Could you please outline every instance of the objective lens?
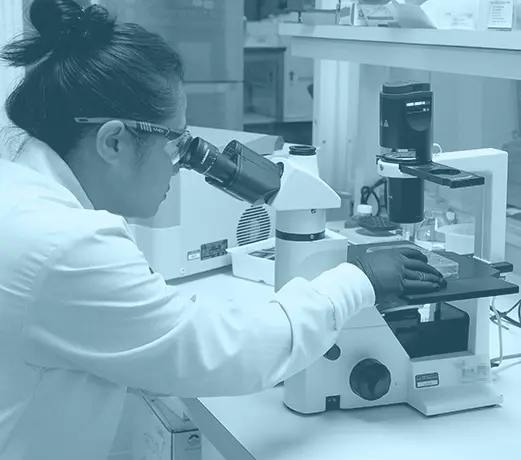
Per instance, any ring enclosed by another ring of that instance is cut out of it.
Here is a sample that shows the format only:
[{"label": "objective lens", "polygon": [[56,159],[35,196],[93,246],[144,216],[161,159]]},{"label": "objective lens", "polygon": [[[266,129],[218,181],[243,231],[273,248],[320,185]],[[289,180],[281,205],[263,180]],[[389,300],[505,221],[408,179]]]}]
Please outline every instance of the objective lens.
[{"label": "objective lens", "polygon": [[424,181],[420,179],[406,179],[388,178],[388,207],[389,221],[401,224],[411,224],[421,222],[424,216]]}]

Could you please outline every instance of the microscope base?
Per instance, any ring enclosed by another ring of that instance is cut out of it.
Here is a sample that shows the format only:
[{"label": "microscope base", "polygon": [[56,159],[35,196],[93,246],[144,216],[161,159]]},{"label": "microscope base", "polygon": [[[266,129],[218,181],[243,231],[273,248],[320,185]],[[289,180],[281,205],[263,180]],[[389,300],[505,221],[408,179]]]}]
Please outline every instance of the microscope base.
[{"label": "microscope base", "polygon": [[380,313],[375,309],[369,309],[362,312],[350,321],[336,343],[337,351],[328,358],[328,353],[312,366],[284,382],[284,403],[290,410],[302,414],[313,414],[330,410],[363,408],[406,403],[426,416],[431,416],[498,405],[502,403],[502,396],[497,393],[492,382],[489,356],[462,352],[411,359]]}]

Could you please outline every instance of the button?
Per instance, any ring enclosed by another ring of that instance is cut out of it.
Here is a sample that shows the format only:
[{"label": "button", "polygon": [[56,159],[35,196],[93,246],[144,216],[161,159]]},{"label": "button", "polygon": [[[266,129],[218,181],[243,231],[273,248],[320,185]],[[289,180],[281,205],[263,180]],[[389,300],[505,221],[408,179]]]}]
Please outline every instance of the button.
[{"label": "button", "polygon": [[341,350],[335,343],[324,356],[327,359],[331,361],[334,361],[338,359],[341,355]]}]

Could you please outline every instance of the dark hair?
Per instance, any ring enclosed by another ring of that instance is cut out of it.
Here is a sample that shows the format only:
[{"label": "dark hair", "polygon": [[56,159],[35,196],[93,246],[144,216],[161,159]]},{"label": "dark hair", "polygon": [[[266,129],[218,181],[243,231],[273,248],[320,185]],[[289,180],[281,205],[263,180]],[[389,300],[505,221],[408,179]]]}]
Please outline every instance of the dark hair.
[{"label": "dark hair", "polygon": [[6,101],[6,111],[11,122],[32,136],[46,143],[63,157],[75,147],[84,134],[86,128],[74,122],[74,117],[105,117],[124,118],[159,123],[174,115],[177,109],[177,98],[175,93],[183,79],[182,63],[179,55],[158,35],[147,31],[137,24],[119,23],[110,17],[106,9],[96,4],[83,8],[71,0],[35,0],[30,7],[30,19],[35,31],[28,36],[13,41],[2,50],[0,57],[11,66],[21,67],[30,66],[25,77]]}]

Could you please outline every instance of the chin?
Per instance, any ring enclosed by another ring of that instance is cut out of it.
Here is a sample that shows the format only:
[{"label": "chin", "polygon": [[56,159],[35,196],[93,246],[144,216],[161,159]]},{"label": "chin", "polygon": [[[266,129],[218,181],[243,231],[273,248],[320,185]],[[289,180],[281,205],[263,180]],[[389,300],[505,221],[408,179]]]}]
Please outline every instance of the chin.
[{"label": "chin", "polygon": [[126,218],[141,219],[150,219],[154,217],[157,213],[159,209],[159,203],[157,206],[144,209],[140,209],[138,210],[134,209],[130,212],[125,215]]},{"label": "chin", "polygon": [[159,205],[154,208],[148,209],[144,211],[143,212],[141,218],[144,219],[149,219],[155,217],[157,214],[159,209]]}]

